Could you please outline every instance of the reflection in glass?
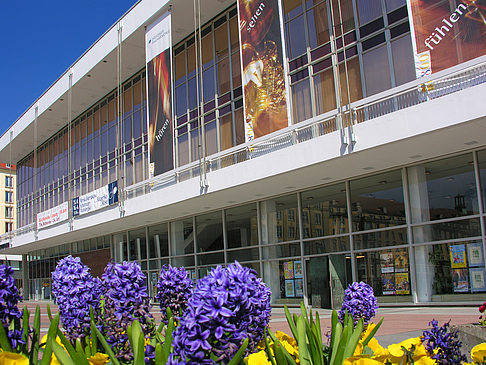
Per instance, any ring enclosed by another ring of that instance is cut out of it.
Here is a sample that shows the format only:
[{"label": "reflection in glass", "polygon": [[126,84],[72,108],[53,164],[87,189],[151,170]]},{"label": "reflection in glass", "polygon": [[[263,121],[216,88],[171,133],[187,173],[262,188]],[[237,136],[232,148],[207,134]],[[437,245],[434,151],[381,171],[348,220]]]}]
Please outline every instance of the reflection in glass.
[{"label": "reflection in glass", "polygon": [[237,248],[258,245],[258,229],[256,204],[254,203],[225,210],[226,222],[227,248]]},{"label": "reflection in glass", "polygon": [[352,181],[350,182],[352,211],[352,223],[353,231],[359,231],[390,227],[406,224],[404,198],[402,184],[401,171],[397,170]]},{"label": "reflection in glass", "polygon": [[340,234],[348,232],[348,220],[347,213],[346,192],[344,183],[314,190],[302,192],[302,218],[303,238],[315,238],[324,236]]},{"label": "reflection in glass", "polygon": [[390,246],[405,245],[408,243],[407,234],[406,228],[401,228],[399,229],[387,230],[353,235],[354,249],[364,249],[384,247]]},{"label": "reflection in glass", "polygon": [[289,195],[261,202],[260,206],[262,233],[262,243],[264,244],[288,241],[299,239],[299,226],[298,221],[297,198],[296,194]]},{"label": "reflection in glass", "polygon": [[144,228],[133,231],[130,231],[129,234],[130,258],[131,261],[136,260],[142,260],[147,258],[146,237],[145,232],[145,228]]},{"label": "reflection in glass", "polygon": [[479,210],[475,178],[473,166],[473,159],[471,154],[454,157],[407,168],[409,186],[409,190],[412,220],[413,223],[478,214]]},{"label": "reflection in glass", "polygon": [[197,245],[197,252],[206,252],[218,250],[223,250],[223,238],[222,215],[221,211],[214,212],[196,217]]},{"label": "reflection in glass", "polygon": [[[187,218],[182,220],[171,222],[171,237],[170,241],[171,247],[171,255],[182,255],[192,253],[194,253],[194,242],[193,227],[192,218]],[[190,264],[194,266],[194,263]]]},{"label": "reflection in glass", "polygon": [[165,257],[169,255],[168,246],[168,223],[163,223],[156,226],[149,227],[148,233],[149,237],[149,252],[150,258],[154,258]]}]

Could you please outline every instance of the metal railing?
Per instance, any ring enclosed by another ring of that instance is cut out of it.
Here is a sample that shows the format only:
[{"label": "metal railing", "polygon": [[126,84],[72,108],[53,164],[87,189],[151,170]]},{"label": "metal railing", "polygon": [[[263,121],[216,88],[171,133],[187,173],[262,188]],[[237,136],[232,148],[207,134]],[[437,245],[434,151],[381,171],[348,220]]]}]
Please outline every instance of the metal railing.
[{"label": "metal railing", "polygon": [[[335,110],[296,124],[268,135],[210,156],[206,160],[207,173],[247,161],[339,130],[343,128],[370,120],[445,96],[486,82],[486,56],[477,59],[425,77],[350,104],[340,110]],[[200,176],[201,167],[198,160],[191,163],[125,188],[123,200],[129,200],[148,193]],[[30,232],[35,230],[35,223],[0,236],[0,241]]]}]

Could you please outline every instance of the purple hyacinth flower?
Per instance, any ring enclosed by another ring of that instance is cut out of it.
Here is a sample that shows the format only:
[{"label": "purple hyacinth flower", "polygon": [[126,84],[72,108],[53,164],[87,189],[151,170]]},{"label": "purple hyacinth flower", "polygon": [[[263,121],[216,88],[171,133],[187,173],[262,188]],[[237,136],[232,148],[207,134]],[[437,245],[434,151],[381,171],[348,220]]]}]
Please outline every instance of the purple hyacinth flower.
[{"label": "purple hyacinth flower", "polygon": [[376,310],[378,309],[377,300],[371,287],[367,284],[363,282],[352,282],[345,291],[342,307],[339,313],[339,320],[343,323],[346,311],[348,314],[353,316],[355,326],[361,317],[366,325],[376,314]]}]

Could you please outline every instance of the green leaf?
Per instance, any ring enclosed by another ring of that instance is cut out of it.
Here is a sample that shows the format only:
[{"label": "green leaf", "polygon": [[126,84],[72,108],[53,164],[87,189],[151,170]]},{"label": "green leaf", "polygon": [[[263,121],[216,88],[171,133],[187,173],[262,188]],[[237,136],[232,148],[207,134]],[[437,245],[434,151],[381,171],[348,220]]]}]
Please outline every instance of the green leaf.
[{"label": "green leaf", "polygon": [[90,338],[91,354],[95,355],[98,351],[98,343],[95,330],[94,329],[95,325],[93,321],[91,321],[90,326],[91,331],[90,332]]},{"label": "green leaf", "polygon": [[144,365],[144,336],[143,331],[139,322],[136,319],[132,324],[132,325],[128,327],[127,332],[132,349],[134,358],[133,365]]},{"label": "green leaf", "polygon": [[330,355],[329,364],[333,364],[336,356],[338,347],[341,340],[343,330],[343,326],[342,325],[339,321],[337,313],[334,309],[332,315],[332,325],[331,340]]},{"label": "green leaf", "polygon": [[310,365],[311,363],[309,352],[306,335],[306,325],[304,317],[299,317],[297,321],[297,333],[298,335],[296,339],[299,347],[299,359],[301,365]]},{"label": "green leaf", "polygon": [[300,303],[300,307],[302,316],[306,322],[309,322],[307,314],[307,311],[303,302],[302,300]]},{"label": "green leaf", "polygon": [[53,319],[51,311],[50,305],[51,304],[47,303],[47,312],[49,320],[52,321]]},{"label": "green leaf", "polygon": [[[23,341],[27,344],[29,343],[29,326],[30,316],[30,312],[27,307],[24,307],[23,311],[22,320],[23,321],[22,326],[23,332],[22,337]],[[25,345],[25,349],[27,353],[27,346],[29,345]]]},{"label": "green leaf", "polygon": [[[285,347],[282,346],[282,349],[283,353],[287,360],[288,364],[293,365],[297,365],[295,361],[285,348]],[[268,333],[274,343],[274,346],[276,343],[280,344],[280,342],[273,333],[269,330],[268,329]],[[302,361],[300,358],[300,353],[299,355],[300,362],[302,365]],[[279,364],[277,363],[277,365],[281,365]],[[302,317],[298,317],[301,318],[302,320]]]},{"label": "green leaf", "polygon": [[71,357],[77,364],[80,364],[89,365],[89,363],[85,355],[83,354],[81,349],[82,356],[78,355],[78,354],[75,349],[72,345],[67,339],[60,329],[58,329],[57,334],[61,342],[64,346]]},{"label": "green leaf", "polygon": [[12,348],[6,332],[4,327],[0,323],[0,347],[5,351],[12,352]]},{"label": "green leaf", "polygon": [[165,334],[165,340],[162,346],[163,346],[163,350],[164,358],[163,356],[164,362],[165,363],[166,363],[170,354],[173,340],[174,323],[174,319],[170,314],[167,328]]},{"label": "green leaf", "polygon": [[297,335],[297,329],[294,321],[286,304],[284,307],[284,309],[285,315],[288,323],[292,333],[292,335],[295,339]]},{"label": "green leaf", "polygon": [[51,361],[51,357],[53,349],[52,344],[53,340],[54,342],[56,337],[59,327],[58,329],[59,321],[59,312],[51,321],[50,327],[49,327],[47,335],[47,340],[43,354],[41,362],[41,365],[49,365]]},{"label": "green leaf", "polygon": [[276,360],[278,365],[287,365],[287,361],[284,354],[282,349],[282,345],[279,343],[275,343],[274,346],[274,351]]},{"label": "green leaf", "polygon": [[76,363],[66,352],[60,345],[56,343],[55,339],[51,338],[49,338],[48,342],[52,348],[56,357],[61,364],[64,365],[76,365]]},{"label": "green leaf", "polygon": [[353,331],[347,344],[346,345],[344,353],[344,359],[353,355],[363,330],[364,324],[363,320],[361,317]]},{"label": "green leaf", "polygon": [[382,318],[372,331],[369,334],[363,342],[363,347],[365,347],[374,336],[378,330],[381,326],[383,322],[384,318]]},{"label": "green leaf", "polygon": [[244,355],[249,342],[249,340],[247,337],[242,344],[242,345],[240,348],[233,357],[228,364],[229,365],[235,365],[239,364],[241,360]]},{"label": "green leaf", "polygon": [[165,354],[162,352],[164,351],[161,344],[160,343],[157,343],[156,347],[155,345],[155,364],[160,365],[165,365],[167,361],[163,359],[165,359]]},{"label": "green leaf", "polygon": [[264,336],[265,346],[265,350],[268,358],[272,364],[272,365],[276,365],[274,357],[271,351],[270,346],[268,339],[268,332],[269,332],[268,328],[265,328]]},{"label": "green leaf", "polygon": [[[349,332],[353,329],[348,325],[346,325],[343,330],[340,342],[335,351],[333,348],[333,352],[334,362],[331,363],[331,365],[341,365],[343,361],[345,348],[347,344],[347,340],[349,336]],[[335,352],[336,350],[335,355],[334,354],[334,350]]]},{"label": "green leaf", "polygon": [[99,330],[94,324],[94,320],[92,317],[91,321],[92,325],[92,329],[94,326],[94,328],[96,335],[104,349],[106,353],[110,358],[113,365],[120,365],[120,364],[113,352],[110,346]]},{"label": "green leaf", "polygon": [[34,317],[34,322],[32,338],[32,345],[30,355],[29,357],[29,361],[32,365],[32,363],[37,362],[39,349],[40,345],[39,343],[40,341],[40,308],[37,304]]}]

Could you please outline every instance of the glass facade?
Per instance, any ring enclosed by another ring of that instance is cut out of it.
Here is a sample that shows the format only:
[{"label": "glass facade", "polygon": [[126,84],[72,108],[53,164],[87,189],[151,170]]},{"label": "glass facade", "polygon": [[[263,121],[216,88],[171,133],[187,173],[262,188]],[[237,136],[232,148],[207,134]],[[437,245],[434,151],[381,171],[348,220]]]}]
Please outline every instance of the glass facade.
[{"label": "glass facade", "polygon": [[[272,290],[272,304],[294,304],[304,300],[315,307],[334,308],[340,305],[346,286],[354,280],[363,280],[373,286],[380,303],[400,302],[473,301],[479,293],[486,293],[484,260],[486,187],[486,151],[476,151],[396,168],[287,194],[166,221],[93,239],[75,242],[29,253],[29,285],[31,298],[50,298],[50,273],[59,258],[72,254],[100,264],[92,273],[99,274],[110,257],[118,261],[135,260],[146,274],[150,293],[154,295],[158,273],[163,265],[185,266],[193,279],[204,276],[212,267],[237,261],[256,270]],[[283,0],[284,30],[292,121],[297,123],[337,109],[345,110],[350,103],[411,81],[415,76],[406,0]],[[113,91],[97,103],[18,163],[18,227],[33,223],[37,213],[116,181],[123,188],[148,178],[147,153],[145,71],[141,70],[123,84],[121,98]],[[194,33],[173,47],[175,158],[177,168],[192,163],[202,158],[245,143],[241,72],[237,13],[234,5],[201,27],[202,64],[198,66]],[[122,102],[120,119],[116,117],[117,99]],[[198,103],[202,100],[203,116],[198,119]],[[198,84],[196,66],[202,75],[202,84]]]},{"label": "glass facade", "polygon": [[[46,289],[50,284],[49,274],[57,259],[71,252],[79,255],[110,255],[107,245],[111,241],[111,255],[116,261],[131,260],[138,261],[150,281],[150,291],[154,294],[157,275],[164,263],[186,267],[194,279],[204,276],[213,267],[237,261],[256,270],[272,290],[272,304],[293,304],[305,299],[313,306],[328,308],[339,306],[346,286],[356,279],[371,284],[381,304],[445,301],[472,301],[486,292],[484,245],[485,236],[480,219],[485,219],[484,205],[479,198],[484,185],[482,159],[486,151],[478,151],[376,174],[237,206],[89,240],[82,241],[32,253],[30,257],[30,283],[33,297],[47,297]],[[464,200],[447,198],[452,191],[465,196]],[[418,181],[417,171],[424,172]],[[94,271],[101,273],[101,266]]]}]

